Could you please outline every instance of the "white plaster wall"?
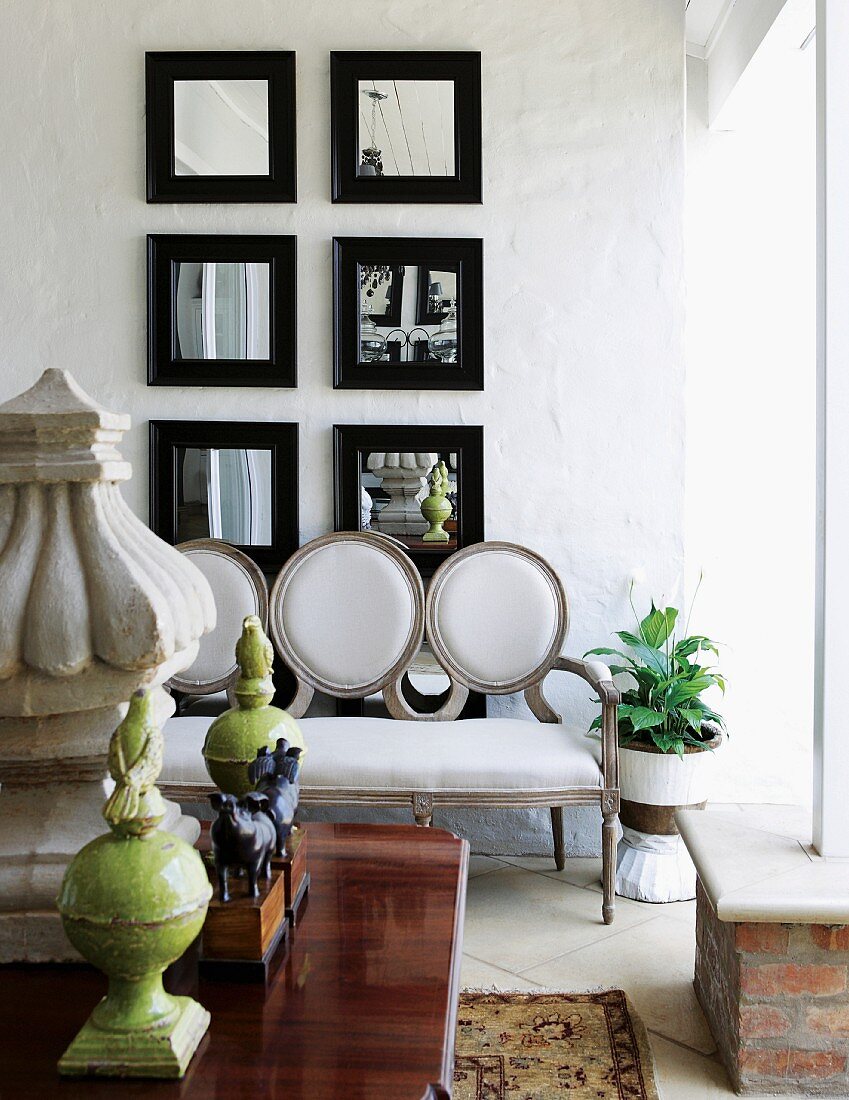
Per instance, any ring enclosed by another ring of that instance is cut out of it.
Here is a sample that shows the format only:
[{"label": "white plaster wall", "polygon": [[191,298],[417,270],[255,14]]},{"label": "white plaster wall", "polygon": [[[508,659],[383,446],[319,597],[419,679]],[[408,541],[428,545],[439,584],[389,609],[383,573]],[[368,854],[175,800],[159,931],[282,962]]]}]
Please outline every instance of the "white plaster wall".
[{"label": "white plaster wall", "polygon": [[[336,422],[484,424],[487,535],[524,542],[548,556],[564,577],[572,602],[571,652],[580,653],[628,622],[627,583],[637,569],[655,592],[673,598],[682,575],[684,427],[682,240],[684,108],[684,6],[680,0],[457,0],[451,4],[422,0],[331,0],[306,6],[287,0],[121,0],[74,0],[3,0],[0,31],[4,105],[0,114],[2,262],[0,266],[0,400],[22,390],[47,366],[67,367],[105,405],[132,413],[135,424],[123,447],[136,472],[126,496],[139,515],[147,516],[147,421],[150,417],[300,421],[302,540],[326,531],[332,524],[331,425]],[[480,236],[485,240],[486,390],[481,394],[334,391],[331,387],[330,238],[335,234]],[[299,246],[299,388],[295,391],[146,388],[144,236],[146,232],[296,232]],[[479,49],[483,56],[484,202],[482,206],[333,206],[329,201],[329,50],[336,49],[437,49]],[[297,53],[299,201],[296,205],[145,205],[143,51],[179,49],[294,49]],[[506,852],[548,842],[546,815],[501,815],[488,827],[490,842]],[[560,680],[550,690],[572,721],[582,724],[593,711],[585,685]]]}]

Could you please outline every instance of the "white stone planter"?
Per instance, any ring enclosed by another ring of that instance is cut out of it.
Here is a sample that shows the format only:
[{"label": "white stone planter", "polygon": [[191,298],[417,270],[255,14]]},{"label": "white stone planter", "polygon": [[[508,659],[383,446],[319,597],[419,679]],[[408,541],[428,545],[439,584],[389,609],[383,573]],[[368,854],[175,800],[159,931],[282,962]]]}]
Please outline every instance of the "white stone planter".
[{"label": "white stone planter", "polygon": [[[695,895],[696,871],[674,823],[674,813],[682,808],[696,809],[703,808],[709,794],[715,763],[714,752],[697,750],[686,752],[682,759],[675,754],[663,754],[646,746],[620,747],[621,819],[623,834],[618,847],[616,885],[617,894],[636,900],[659,903],[693,899]],[[711,743],[715,747],[721,743],[720,737]]]}]

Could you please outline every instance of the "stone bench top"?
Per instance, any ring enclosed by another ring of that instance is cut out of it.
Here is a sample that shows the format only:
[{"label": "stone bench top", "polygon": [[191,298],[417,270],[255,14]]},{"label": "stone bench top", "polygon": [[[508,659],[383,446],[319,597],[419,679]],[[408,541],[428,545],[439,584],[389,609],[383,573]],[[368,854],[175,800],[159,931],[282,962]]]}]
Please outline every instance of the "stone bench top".
[{"label": "stone bench top", "polygon": [[687,810],[676,813],[676,821],[704,888],[720,920],[734,922],[849,924],[849,861],[823,859],[805,842],[795,837],[741,823],[738,812],[710,812]]}]

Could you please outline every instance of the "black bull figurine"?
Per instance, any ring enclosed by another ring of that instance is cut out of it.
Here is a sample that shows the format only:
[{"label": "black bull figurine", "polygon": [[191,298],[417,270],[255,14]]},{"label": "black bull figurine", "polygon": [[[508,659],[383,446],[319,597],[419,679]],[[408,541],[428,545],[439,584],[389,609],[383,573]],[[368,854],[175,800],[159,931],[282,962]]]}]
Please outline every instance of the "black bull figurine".
[{"label": "black bull figurine", "polygon": [[211,807],[219,812],[211,827],[212,850],[219,886],[219,897],[222,902],[229,902],[228,876],[231,868],[246,869],[248,877],[248,897],[259,897],[258,880],[261,876],[268,880],[271,876],[271,859],[276,843],[275,829],[268,813],[268,798],[257,792],[250,792],[237,801],[234,795],[217,792],[210,796]]},{"label": "black bull figurine", "polygon": [[258,787],[238,800],[232,795],[217,792],[210,797],[211,807],[219,813],[211,828],[212,851],[219,884],[219,897],[222,902],[229,902],[228,876],[231,869],[246,870],[248,877],[248,896],[259,897],[258,878],[271,878],[271,855],[285,856],[287,839],[291,832],[299,801],[300,748],[290,748],[287,740],[280,738],[273,753],[266,747],[259,749],[256,759],[249,765],[249,779]]},{"label": "black bull figurine", "polygon": [[249,765],[248,774],[257,791],[268,797],[268,813],[274,823],[276,834],[275,856],[286,856],[286,842],[291,832],[299,801],[299,780],[301,748],[291,747],[284,738],[279,738],[273,754],[265,747],[259,749],[255,760]]}]

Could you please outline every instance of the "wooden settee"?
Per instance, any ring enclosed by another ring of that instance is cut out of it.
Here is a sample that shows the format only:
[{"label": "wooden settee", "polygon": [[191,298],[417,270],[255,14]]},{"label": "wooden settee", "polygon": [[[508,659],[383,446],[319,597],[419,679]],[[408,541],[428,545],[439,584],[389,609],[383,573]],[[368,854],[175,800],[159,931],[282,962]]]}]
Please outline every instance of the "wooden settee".
[{"label": "wooden settee", "polygon": [[[301,797],[305,805],[410,806],[418,824],[429,825],[435,807],[550,807],[557,869],[564,867],[563,808],[578,805],[599,806],[602,819],[603,920],[612,922],[619,787],[616,719],[618,694],[607,666],[562,655],[568,627],[568,606],[564,588],[551,566],[531,550],[505,542],[480,543],[455,553],[438,568],[425,592],[419,573],[397,541],[368,531],[323,535],[298,550],[283,567],[267,600],[258,573],[238,561],[245,556],[222,545],[221,553],[243,571],[233,591],[209,541],[186,547],[210,578],[219,608],[219,626],[194,666],[173,686],[193,693],[230,686],[235,672],[230,654],[244,613],[268,614],[268,630],[278,653],[297,679],[297,690],[286,708],[300,721],[308,748],[302,776]],[[165,760],[160,786],[168,796],[185,801],[201,801],[213,790],[200,753],[210,717],[194,714],[170,719],[165,726]],[[598,696],[603,716],[601,744],[565,728],[543,693],[545,677],[560,671],[584,678]],[[411,705],[409,670],[425,639],[449,680],[449,688],[423,713]],[[489,717],[456,721],[471,690],[493,696],[523,692],[534,720]],[[304,717],[316,691],[340,699],[362,699],[381,692],[390,717]],[[211,668],[224,660],[224,674],[209,679]]]}]

